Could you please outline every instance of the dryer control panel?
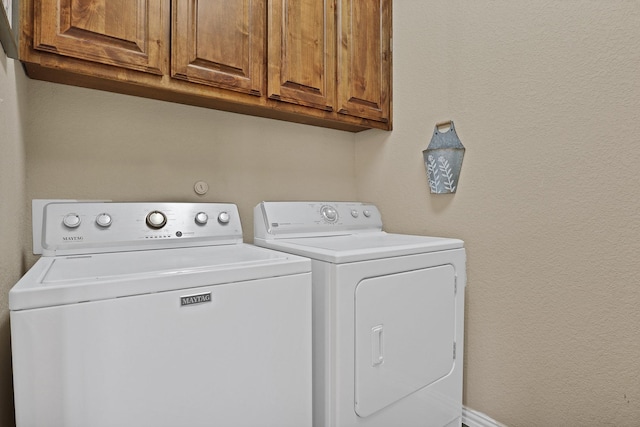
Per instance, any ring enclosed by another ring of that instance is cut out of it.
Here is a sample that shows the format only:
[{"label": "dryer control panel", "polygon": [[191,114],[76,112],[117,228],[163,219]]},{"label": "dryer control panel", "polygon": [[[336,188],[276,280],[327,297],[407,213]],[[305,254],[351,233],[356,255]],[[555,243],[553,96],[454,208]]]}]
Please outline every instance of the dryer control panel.
[{"label": "dryer control panel", "polygon": [[242,229],[236,205],[221,203],[150,203],[84,202],[55,202],[44,205],[41,236],[34,235],[34,243],[40,238],[43,255],[64,255],[156,249],[242,243]]},{"label": "dryer control panel", "polygon": [[380,212],[375,205],[357,202],[262,202],[254,208],[254,231],[255,237],[268,239],[281,237],[283,238],[330,235],[345,235],[357,233],[382,230],[382,220]]}]

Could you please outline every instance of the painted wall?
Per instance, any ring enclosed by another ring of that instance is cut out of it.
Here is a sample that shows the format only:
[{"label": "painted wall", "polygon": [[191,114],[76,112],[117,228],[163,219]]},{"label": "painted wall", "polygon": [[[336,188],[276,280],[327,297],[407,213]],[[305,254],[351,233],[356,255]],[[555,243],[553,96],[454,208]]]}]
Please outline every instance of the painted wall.
[{"label": "painted wall", "polygon": [[21,66],[5,56],[4,52],[0,47],[0,151],[0,218],[0,301],[0,426],[12,426],[14,422],[10,340],[10,331],[8,301],[8,291],[25,271],[24,243],[28,225],[23,215],[27,206],[25,192],[25,151],[23,133],[25,114],[24,98],[25,92],[25,79]]},{"label": "painted wall", "polygon": [[[349,133],[109,93],[31,80],[28,85],[27,100],[30,114],[27,128],[28,198],[60,198],[105,199],[120,201],[151,201],[230,202],[238,204],[246,241],[253,241],[253,207],[262,200],[351,199],[356,198],[354,170],[354,135]],[[201,179],[211,186],[208,194],[199,197],[193,190],[194,183]]]},{"label": "painted wall", "polygon": [[[394,132],[359,133],[356,137],[356,176],[359,198],[379,204],[389,231],[452,236],[465,239],[468,254],[465,404],[511,426],[637,426],[640,415],[640,272],[637,261],[640,250],[640,28],[640,2],[623,0],[503,1],[397,0],[394,4]],[[453,119],[466,151],[457,195],[430,195],[421,151],[427,147],[436,122]]]}]

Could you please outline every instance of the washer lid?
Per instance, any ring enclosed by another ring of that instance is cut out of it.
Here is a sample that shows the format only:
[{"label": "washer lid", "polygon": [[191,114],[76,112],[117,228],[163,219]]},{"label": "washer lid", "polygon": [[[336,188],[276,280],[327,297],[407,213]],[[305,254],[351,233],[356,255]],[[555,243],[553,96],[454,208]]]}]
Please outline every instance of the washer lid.
[{"label": "washer lid", "polygon": [[227,283],[310,272],[310,260],[246,244],[229,245],[96,254],[75,256],[42,257],[9,292],[9,310],[18,310],[83,302]]},{"label": "washer lid", "polygon": [[363,233],[340,236],[308,237],[300,238],[271,240],[255,239],[255,244],[262,246],[319,260],[338,264],[352,262],[408,255],[463,248],[463,241],[456,239],[387,233],[380,231],[379,232]]}]

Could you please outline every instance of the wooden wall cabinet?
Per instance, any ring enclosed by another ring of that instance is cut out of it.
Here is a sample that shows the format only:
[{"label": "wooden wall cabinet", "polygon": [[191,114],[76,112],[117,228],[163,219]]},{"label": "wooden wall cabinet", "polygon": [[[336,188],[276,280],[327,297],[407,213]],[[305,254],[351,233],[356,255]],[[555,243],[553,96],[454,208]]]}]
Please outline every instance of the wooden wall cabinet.
[{"label": "wooden wall cabinet", "polygon": [[339,113],[362,118],[366,118],[390,124],[391,114],[391,20],[390,1],[380,0],[363,1],[359,0],[340,0],[341,8],[339,15],[338,66],[338,97]]},{"label": "wooden wall cabinet", "polygon": [[33,78],[302,123],[351,131],[359,131],[371,128],[391,130],[391,0],[28,0],[21,3],[20,57],[29,76]]},{"label": "wooden wall cabinet", "polygon": [[41,0],[34,3],[33,47],[37,50],[140,71],[161,75],[166,73],[167,63],[166,50],[168,23],[165,18],[169,11],[169,3],[149,0]]},{"label": "wooden wall cabinet", "polygon": [[307,106],[330,112],[335,111],[335,74],[336,52],[335,40],[336,26],[335,5],[333,0],[269,0],[268,51],[268,98],[290,103]]},{"label": "wooden wall cabinet", "polygon": [[257,96],[264,96],[264,60],[265,52],[264,37],[265,29],[264,0],[180,0],[173,1],[171,73],[172,77],[192,82],[224,88]]}]

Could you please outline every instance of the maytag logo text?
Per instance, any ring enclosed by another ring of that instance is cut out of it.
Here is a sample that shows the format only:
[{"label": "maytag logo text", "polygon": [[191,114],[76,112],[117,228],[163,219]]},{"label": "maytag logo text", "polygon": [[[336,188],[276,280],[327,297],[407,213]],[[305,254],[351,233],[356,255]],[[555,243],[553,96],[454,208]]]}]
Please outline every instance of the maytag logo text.
[{"label": "maytag logo text", "polygon": [[201,294],[186,296],[181,297],[181,306],[184,306],[209,302],[213,301],[212,300],[212,298],[211,293],[204,293],[202,294]]}]

